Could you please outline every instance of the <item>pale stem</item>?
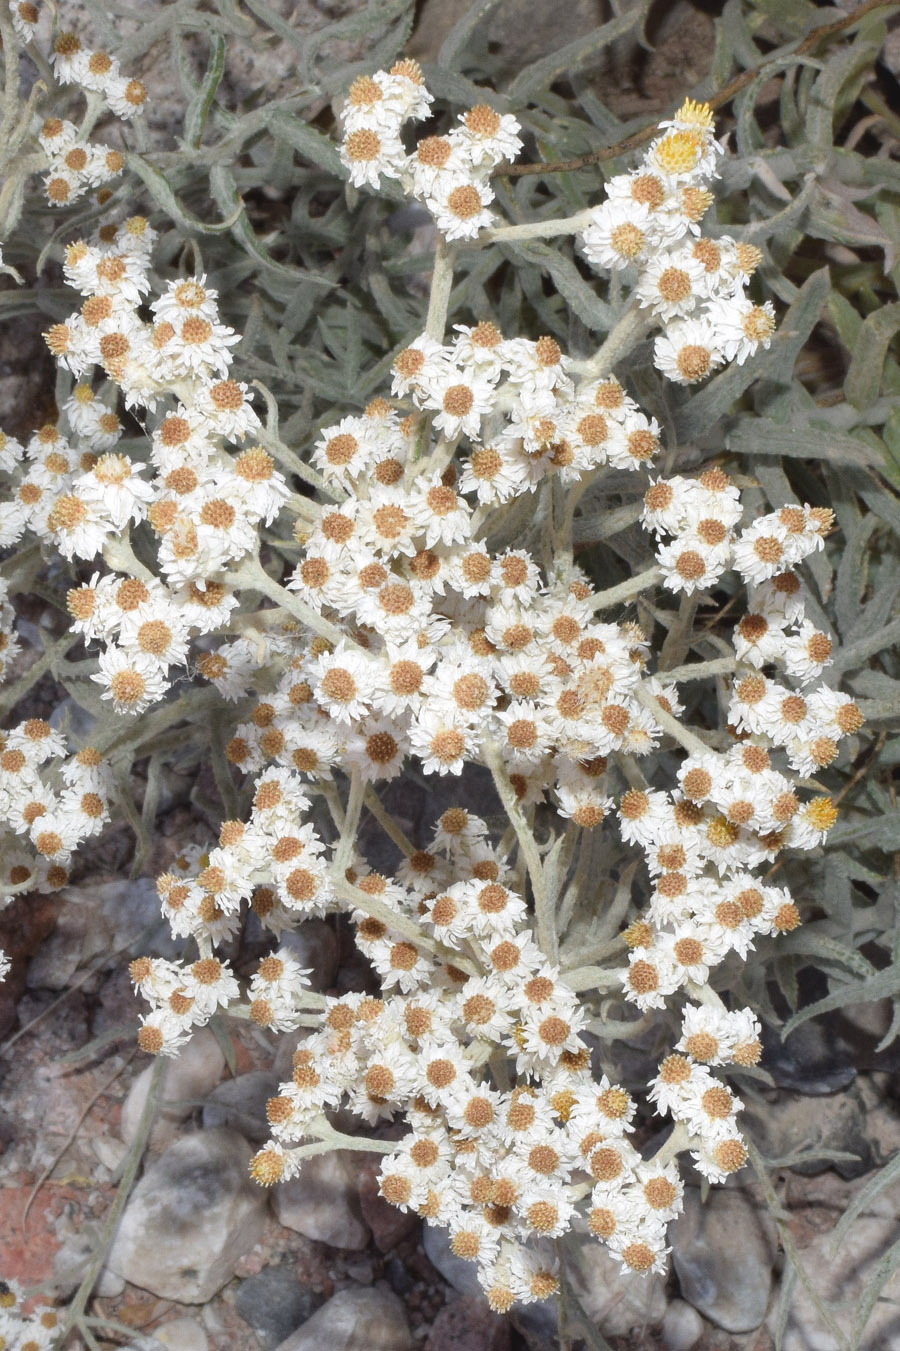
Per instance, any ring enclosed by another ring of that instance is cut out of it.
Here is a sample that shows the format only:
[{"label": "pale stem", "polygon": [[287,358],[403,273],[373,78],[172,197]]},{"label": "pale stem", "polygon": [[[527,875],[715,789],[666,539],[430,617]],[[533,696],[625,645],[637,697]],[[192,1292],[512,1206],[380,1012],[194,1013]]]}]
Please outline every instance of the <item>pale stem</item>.
[{"label": "pale stem", "polygon": [[574,367],[582,377],[582,383],[589,382],[608,375],[616,364],[631,350],[650,327],[651,319],[636,301],[632,301],[618,320],[601,346],[593,357]]},{"label": "pale stem", "polygon": [[537,927],[537,942],[549,960],[556,961],[558,952],[557,937],[553,920],[552,907],[548,897],[544,870],[538,847],[518,802],[507,771],[496,745],[487,740],[482,754],[484,761],[491,772],[496,790],[506,810],[509,822],[514,828],[531,882]]},{"label": "pale stem", "polygon": [[354,886],[341,875],[333,872],[330,879],[335,894],[348,902],[355,908],[382,922],[391,930],[405,938],[416,947],[422,949],[472,975],[479,974],[477,968],[465,957],[443,945],[425,933],[420,925],[410,918],[399,913],[386,903]]},{"label": "pale stem", "polygon": [[584,991],[606,990],[615,987],[618,983],[618,971],[596,966],[583,966],[562,972],[562,978],[567,986],[577,992]]},{"label": "pale stem", "polygon": [[364,801],[367,810],[373,815],[387,835],[406,857],[410,857],[417,851],[415,846],[409,839],[381,801],[372,785],[368,784],[366,788]]},{"label": "pale stem", "polygon": [[137,559],[133,551],[128,532],[107,540],[103,547],[103,556],[106,563],[112,570],[123,573],[129,573],[140,580],[151,582],[156,580],[153,573]]},{"label": "pale stem", "polygon": [[660,1148],[647,1162],[661,1168],[670,1162],[676,1155],[689,1147],[691,1138],[683,1122],[677,1122],[670,1135]]},{"label": "pale stem", "polygon": [[355,647],[359,647],[351,637],[317,612],[297,595],[283,587],[266,573],[259,560],[254,558],[242,561],[237,571],[226,574],[225,583],[235,588],[254,589],[266,595],[307,627],[334,645],[344,641]]},{"label": "pale stem", "polygon": [[733,655],[696,663],[688,663],[657,674],[667,682],[686,682],[694,680],[710,678],[720,675],[732,673],[736,668],[736,659]]},{"label": "pale stem", "polygon": [[532,222],[498,227],[481,231],[476,242],[482,244],[497,242],[514,242],[522,240],[551,238],[562,235],[579,233],[591,223],[594,208],[589,208],[567,218]]},{"label": "pale stem", "polygon": [[691,754],[707,754],[710,748],[706,743],[685,727],[670,713],[663,708],[659,701],[649,690],[643,682],[632,691],[633,697],[651,713],[659,726],[671,736],[680,745]]},{"label": "pale stem", "polygon": [[688,981],[686,985],[687,991],[692,998],[705,1005],[719,1012],[727,1012],[725,1004],[716,992],[707,984],[701,985]]},{"label": "pale stem", "polygon": [[70,631],[64,634],[54,642],[46,647],[44,651],[22,676],[3,690],[3,696],[0,702],[0,717],[4,717],[24,696],[37,682],[46,671],[53,669],[66,652],[81,640],[82,635]]},{"label": "pale stem", "polygon": [[334,868],[343,875],[350,862],[357,836],[366,787],[366,782],[358,768],[352,768],[351,773],[349,794],[341,834],[334,855]]},{"label": "pale stem", "polygon": [[439,236],[435,252],[435,258],[426,324],[426,333],[437,342],[443,341],[453,281],[455,250],[443,237]]},{"label": "pale stem", "polygon": [[662,570],[658,565],[654,565],[616,586],[594,594],[587,602],[588,607],[593,611],[609,608],[615,605],[629,601],[655,584],[662,576]]}]

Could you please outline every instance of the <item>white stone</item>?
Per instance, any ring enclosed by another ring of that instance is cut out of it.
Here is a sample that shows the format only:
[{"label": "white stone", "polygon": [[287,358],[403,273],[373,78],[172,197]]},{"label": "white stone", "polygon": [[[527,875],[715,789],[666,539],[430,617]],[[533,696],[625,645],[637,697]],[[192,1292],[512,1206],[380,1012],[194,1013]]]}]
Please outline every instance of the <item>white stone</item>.
[{"label": "white stone", "polygon": [[625,1336],[634,1328],[644,1329],[661,1321],[666,1308],[665,1275],[654,1272],[644,1274],[625,1272],[603,1243],[595,1239],[583,1238],[578,1241],[577,1263],[573,1262],[571,1273],[572,1282],[582,1306],[604,1336]]},{"label": "white stone", "polygon": [[681,1300],[676,1299],[670,1303],[663,1318],[662,1335],[665,1351],[690,1351],[702,1336],[704,1328],[703,1320],[699,1314],[692,1306]]},{"label": "white stone", "polygon": [[156,1340],[172,1351],[209,1351],[209,1343],[205,1331],[196,1321],[190,1318],[178,1318],[154,1330],[153,1335]]},{"label": "white stone", "polygon": [[273,1192],[273,1204],[279,1223],[308,1237],[342,1249],[359,1250],[367,1246],[371,1233],[362,1218],[357,1192],[356,1171],[349,1151],[339,1150],[312,1156],[302,1161],[300,1175],[276,1187]]},{"label": "white stone", "polygon": [[162,1298],[189,1304],[206,1302],[230,1279],[235,1263],[261,1239],[267,1201],[265,1192],[254,1184],[247,1170],[252,1151],[241,1135],[221,1128],[187,1135],[175,1142],[148,1168],[128,1202],[113,1241],[108,1260],[109,1268],[129,1282]]},{"label": "white stone", "polygon": [[411,1351],[413,1344],[403,1304],[385,1284],[369,1287],[351,1287],[338,1292],[309,1319],[278,1346],[277,1351]]},{"label": "white stone", "polygon": [[684,1299],[717,1325],[732,1333],[747,1332],[759,1327],[765,1318],[772,1286],[772,1269],[775,1253],[757,1208],[737,1189],[713,1188],[702,1204],[697,1187],[685,1189],[683,1212],[669,1230],[673,1261]]},{"label": "white stone", "polygon": [[[205,1098],[219,1082],[225,1067],[224,1054],[214,1034],[207,1028],[199,1028],[177,1056],[166,1061],[160,1082],[159,1094],[161,1103],[171,1099],[172,1106],[160,1106],[149,1139],[150,1149],[161,1150],[177,1135],[179,1126],[195,1109],[193,1104]],[[124,1102],[121,1115],[120,1134],[125,1144],[131,1144],[135,1138],[149,1090],[154,1068],[150,1064],[133,1082]]]}]

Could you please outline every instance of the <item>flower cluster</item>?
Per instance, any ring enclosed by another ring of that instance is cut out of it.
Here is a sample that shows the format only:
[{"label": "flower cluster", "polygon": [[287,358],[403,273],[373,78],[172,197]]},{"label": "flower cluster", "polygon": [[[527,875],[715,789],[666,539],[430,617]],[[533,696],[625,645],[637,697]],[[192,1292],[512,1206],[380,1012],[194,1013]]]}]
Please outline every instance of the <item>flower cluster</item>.
[{"label": "flower cluster", "polygon": [[[74,628],[89,641],[106,643],[96,678],[118,712],[140,712],[169,688],[169,669],[187,664],[189,637],[220,630],[238,601],[218,578],[230,564],[258,548],[258,526],[275,518],[288,492],[267,451],[256,445],[232,456],[225,448],[259,426],[243,385],[226,377],[237,335],[218,321],[216,295],[200,278],[173,282],[151,306],[156,322],[146,323],[137,312],[148,289],[149,252],[155,234],[143,218],[136,217],[100,233],[93,245],[79,241],[66,249],[66,277],[86,298],[79,312],[48,330],[48,346],[79,380],[62,408],[67,434],[50,423],[38,431],[24,449],[7,437],[0,465],[13,478],[7,501],[0,505],[0,542],[11,545],[28,529],[48,539],[68,559],[94,560],[100,553],[122,565],[112,572],[98,573],[68,596]],[[144,407],[152,413],[160,397],[174,394],[174,404],[157,421],[150,446],[151,481],[143,476],[147,467],[115,449],[123,430],[110,397],[119,386],[127,407]],[[130,527],[146,519],[157,540],[160,577],[147,572],[122,542]],[[94,388],[86,376],[98,364],[109,378],[104,388]]]},{"label": "flower cluster", "polygon": [[109,818],[110,773],[99,752],[89,746],[66,757],[66,738],[42,719],[32,718],[0,734],[0,856],[2,863],[0,898],[35,889],[53,890],[65,885],[72,853],[84,839],[97,833]]},{"label": "flower cluster", "polygon": [[55,1309],[48,1304],[40,1304],[30,1312],[25,1313],[26,1305],[34,1305],[34,1298],[27,1300],[18,1282],[0,1280],[0,1346],[6,1351],[46,1351],[56,1343],[59,1335],[61,1321]]},{"label": "flower cluster", "polygon": [[656,138],[635,170],[615,176],[607,184],[607,200],[587,213],[588,223],[579,233],[586,258],[597,271],[626,271],[632,281],[634,302],[661,322],[664,331],[654,344],[654,364],[667,378],[681,384],[695,384],[725,362],[743,363],[760,345],[768,347],[775,324],[771,302],[756,306],[744,291],[763,256],[756,247],[723,234],[713,239],[701,234],[700,223],[713,200],[708,186],[715,177],[722,147],[715,139],[710,106],[686,100],[673,119],[661,124],[662,135]]},{"label": "flower cluster", "polygon": [[58,207],[68,206],[85,193],[98,188],[121,173],[124,166],[124,157],[120,151],[105,145],[84,140],[74,123],[53,116],[44,121],[37,139],[49,159],[49,168],[44,180],[44,189],[49,204]]},{"label": "flower cluster", "polygon": [[[251,1171],[267,1185],[296,1173],[321,1115],[343,1102],[371,1124],[402,1114],[411,1129],[381,1162],[380,1191],[388,1201],[449,1229],[455,1255],[477,1263],[478,1276],[495,1310],[547,1296],[558,1288],[552,1239],[567,1231],[581,1202],[591,1229],[631,1271],[658,1267],[664,1259],[666,1223],[680,1210],[681,1184],[674,1163],[643,1161],[628,1138],[636,1105],[625,1091],[592,1072],[590,1049],[582,1034],[587,1014],[565,979],[534,942],[522,898],[512,888],[509,861],[490,845],[484,822],[462,807],[447,809],[436,826],[432,848],[409,858],[395,879],[354,866],[347,874],[361,902],[353,912],[358,944],[381,976],[382,999],[355,994],[327,999],[320,1030],[303,1039],[294,1055],[292,1078],[267,1105],[274,1138],[256,1155]],[[419,916],[419,941],[409,939],[410,921]]]},{"label": "flower cluster", "polygon": [[498,113],[487,104],[477,104],[459,117],[458,122],[446,135],[433,135],[420,139],[413,154],[406,154],[400,135],[405,122],[426,117],[432,97],[425,87],[417,63],[406,58],[387,71],[359,77],[351,86],[341,112],[342,138],[340,153],[354,186],[380,187],[381,177],[398,181],[406,193],[424,204],[433,216],[437,228],[447,240],[472,239],[495,219],[488,207],[495,197],[489,183],[490,176],[503,161],[514,159],[521,149],[520,127],[514,116]]},{"label": "flower cluster", "polygon": [[[550,337],[505,336],[489,317],[444,331],[455,250],[438,249],[428,326],[393,358],[390,393],[320,429],[307,468],[260,423],[245,385],[230,375],[239,336],[220,319],[217,294],[200,274],[151,288],[152,227],[136,216],[66,248],[64,272],[83,304],[45,337],[73,384],[56,423],[0,448],[11,491],[0,509],[0,546],[33,532],[82,573],[66,595],[73,631],[98,652],[94,678],[116,714],[139,714],[196,674],[233,704],[224,772],[248,775],[249,819],[224,821],[215,848],[191,851],[156,882],[172,934],[197,944],[197,960],[137,959],[130,976],[150,1006],[138,1040],[152,1054],[173,1055],[219,1010],[249,1017],[261,1029],[302,1032],[290,1079],[267,1105],[273,1137],[252,1162],[257,1181],[274,1184],[338,1137],[328,1115],[344,1104],[371,1126],[399,1119],[406,1135],[361,1143],[384,1154],[379,1185],[386,1200],[449,1229],[454,1253],[473,1262],[494,1309],[551,1295],[558,1285],[553,1239],[582,1224],[632,1271],[660,1270],[683,1189],[675,1155],[690,1150],[702,1175],[716,1182],[745,1163],[736,1096],[713,1071],[757,1063],[761,1028],[751,1010],[725,1007],[709,983],[713,968],[800,923],[792,896],[754,871],[822,842],[837,810],[797,778],[831,763],[862,718],[854,702],[819,683],[832,643],[807,620],[797,566],[824,543],[832,513],[798,503],[748,523],[738,486],[718,464],[701,465],[696,477],[646,478],[661,448],[661,431],[611,372],[647,317],[663,323],[654,358],[664,375],[687,384],[769,342],[774,314],[743,294],[759,255],[749,245],[699,235],[719,154],[708,109],[688,102],[662,130],[637,170],[611,180],[607,201],[568,223],[598,270],[631,270],[633,304],[596,356],[579,361]],[[432,103],[414,61],[355,80],[342,113],[341,154],[355,186],[393,180],[429,208],[442,235],[463,245],[492,223],[490,173],[520,149],[518,122],[481,104],[408,154],[400,132]],[[98,753],[85,749],[62,765],[58,791],[41,770],[66,747],[48,724],[33,718],[7,734],[0,752],[0,809],[23,856],[4,848],[5,890],[61,884],[72,848],[106,818],[108,789]],[[707,592],[730,570],[750,593],[728,657],[713,661],[731,721],[727,732],[688,728],[680,683],[696,673],[657,668],[648,636],[635,621],[602,617],[658,579],[672,592]],[[556,933],[551,880],[572,914],[590,839],[613,831],[644,854],[650,897],[597,967],[579,967]],[[677,1124],[658,1154],[644,1159],[632,1140],[636,1104],[604,1067],[600,991],[627,1013],[679,1007],[682,1036],[650,1085],[649,1101]],[[644,492],[643,525],[661,541],[650,573],[607,589],[574,562],[573,521],[582,495],[605,473]],[[460,806],[444,812],[425,850],[394,828],[374,789],[411,765],[427,775],[457,776],[471,763],[487,768],[510,825],[499,845],[481,819]],[[317,995],[283,936],[309,916],[347,911],[381,994]],[[214,950],[237,935],[249,910],[278,945],[245,983]],[[56,43],[57,72],[113,102],[122,77],[67,38]],[[367,804],[405,856],[391,878],[370,869],[354,842]],[[685,753],[662,787],[648,784],[650,754],[667,735]],[[147,425],[147,457],[124,442],[118,402]],[[68,122],[41,132],[54,154],[78,146]],[[532,834],[535,809],[564,823],[544,848]],[[315,488],[315,496],[291,492],[270,451]]]}]

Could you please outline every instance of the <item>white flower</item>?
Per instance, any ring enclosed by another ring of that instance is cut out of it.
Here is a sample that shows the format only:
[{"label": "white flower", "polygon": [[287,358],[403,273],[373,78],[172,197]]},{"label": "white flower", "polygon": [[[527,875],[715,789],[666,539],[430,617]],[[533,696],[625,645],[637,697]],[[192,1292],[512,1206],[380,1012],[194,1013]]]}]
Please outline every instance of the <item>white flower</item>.
[{"label": "white flower", "polygon": [[90,678],[105,687],[101,698],[112,700],[116,712],[135,714],[162,698],[169,685],[163,674],[164,669],[156,659],[141,653],[131,653],[115,646],[110,646],[99,656],[99,671]]},{"label": "white flower", "polygon": [[654,341],[654,366],[672,382],[683,384],[694,384],[705,378],[725,360],[724,355],[719,345],[719,330],[705,317],[671,321],[663,334]]},{"label": "white flower", "polygon": [[650,210],[642,203],[615,201],[607,201],[590,211],[590,222],[582,233],[583,249],[588,262],[595,268],[603,271],[618,270],[633,264],[643,263],[651,241],[652,221]]},{"label": "white flower", "polygon": [[735,361],[740,365],[761,346],[765,349],[770,347],[775,325],[774,307],[770,301],[761,306],[755,305],[748,297],[736,293],[729,297],[718,297],[709,301],[705,309],[705,316],[714,328],[718,347],[727,361]]},{"label": "white flower", "polygon": [[487,208],[494,198],[493,192],[487,183],[473,180],[464,175],[453,175],[441,179],[425,199],[425,204],[434,216],[437,229],[449,240],[475,238],[481,229],[488,228],[493,224],[494,216]]},{"label": "white flower", "polygon": [[342,161],[349,171],[351,184],[355,187],[367,185],[375,189],[379,188],[382,174],[388,178],[398,178],[405,167],[407,159],[405,150],[397,132],[371,123],[360,125],[346,134],[339,147],[339,153]]}]

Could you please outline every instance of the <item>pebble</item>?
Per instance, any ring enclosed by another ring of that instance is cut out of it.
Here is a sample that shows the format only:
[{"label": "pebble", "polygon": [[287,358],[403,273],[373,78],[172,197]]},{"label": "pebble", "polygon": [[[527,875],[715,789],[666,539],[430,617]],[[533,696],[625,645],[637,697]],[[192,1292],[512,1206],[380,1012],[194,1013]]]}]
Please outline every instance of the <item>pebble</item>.
[{"label": "pebble", "polygon": [[413,1343],[403,1304],[386,1286],[381,1284],[369,1287],[352,1287],[339,1291],[299,1328],[277,1347],[277,1351],[412,1351]]},{"label": "pebble", "polygon": [[153,1330],[153,1337],[165,1347],[175,1351],[209,1351],[209,1343],[205,1332],[201,1325],[191,1318],[177,1318]]},{"label": "pebble", "polygon": [[425,1344],[425,1351],[510,1351],[510,1327],[508,1321],[491,1311],[485,1299],[471,1296],[458,1296],[438,1312]]},{"label": "pebble", "polygon": [[605,1336],[625,1336],[635,1327],[642,1329],[661,1321],[666,1308],[665,1275],[658,1273],[639,1274],[623,1272],[619,1263],[601,1242],[588,1238],[578,1240],[577,1261],[572,1264],[571,1277],[575,1291],[585,1311]]},{"label": "pebble", "polygon": [[772,1286],[772,1267],[775,1255],[774,1247],[755,1206],[737,1188],[714,1188],[702,1204],[698,1188],[688,1187],[685,1191],[683,1212],[669,1230],[673,1261],[684,1299],[713,1323],[731,1333],[749,1332],[759,1327],[765,1318]]},{"label": "pebble", "polygon": [[293,1268],[287,1265],[273,1265],[240,1282],[235,1297],[235,1305],[239,1314],[255,1333],[264,1351],[271,1351],[313,1314],[324,1301],[324,1297],[318,1292],[298,1281]]},{"label": "pebble", "polygon": [[[205,1098],[219,1082],[225,1067],[225,1057],[217,1039],[208,1028],[199,1028],[176,1058],[167,1060],[162,1075],[159,1092],[161,1101],[174,1100],[171,1106],[159,1108],[150,1134],[149,1147],[158,1151],[176,1137],[179,1125],[195,1110],[196,1102]],[[120,1133],[125,1144],[133,1143],[150,1087],[154,1066],[149,1064],[133,1082],[122,1106]]]},{"label": "pebble", "polygon": [[662,1336],[664,1351],[688,1351],[695,1346],[703,1334],[704,1326],[703,1320],[697,1311],[692,1306],[681,1300],[675,1299],[670,1302],[663,1319],[662,1328]]},{"label": "pebble", "polygon": [[336,1150],[303,1159],[299,1176],[277,1186],[273,1194],[273,1204],[279,1223],[312,1239],[327,1243],[333,1247],[357,1251],[367,1246],[371,1234],[362,1217],[357,1192],[356,1171],[347,1150]]},{"label": "pebble", "polygon": [[147,1169],[127,1204],[107,1259],[109,1268],[133,1284],[160,1297],[186,1303],[204,1303],[230,1279],[235,1262],[259,1240],[263,1232],[267,1197],[249,1178],[248,1163],[253,1151],[240,1135],[222,1128],[185,1136],[175,1142]]},{"label": "pebble", "polygon": [[267,1099],[277,1094],[279,1081],[275,1073],[259,1070],[253,1070],[217,1084],[203,1106],[202,1123],[204,1129],[226,1127],[238,1131],[253,1143],[264,1143],[271,1134],[265,1111]]}]

